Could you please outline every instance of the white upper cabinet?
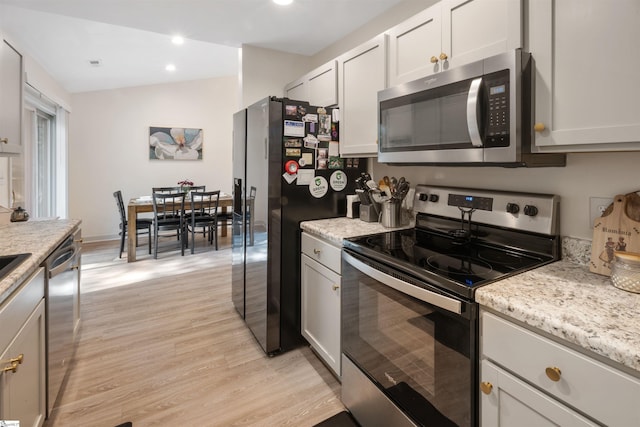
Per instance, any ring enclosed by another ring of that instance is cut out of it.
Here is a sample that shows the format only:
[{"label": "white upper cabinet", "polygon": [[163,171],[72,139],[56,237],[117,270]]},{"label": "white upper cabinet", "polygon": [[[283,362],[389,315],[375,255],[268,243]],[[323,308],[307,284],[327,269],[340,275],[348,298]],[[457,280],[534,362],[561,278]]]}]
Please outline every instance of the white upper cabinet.
[{"label": "white upper cabinet", "polygon": [[303,77],[286,85],[284,89],[284,97],[294,100],[299,100],[304,101],[308,100],[308,86],[306,83],[306,79],[307,78]]},{"label": "white upper cabinet", "polygon": [[640,63],[640,50],[637,46],[640,36],[638,21],[640,14],[640,2],[632,0],[619,1],[614,4],[597,0],[536,0],[529,2],[529,48],[535,60],[536,73],[535,142],[540,151],[591,151],[640,149],[640,86],[637,82]]},{"label": "white upper cabinet", "polygon": [[439,59],[441,52],[441,7],[438,3],[407,20],[388,31],[389,39],[389,85],[393,86],[419,78],[440,71],[441,63]]},{"label": "white upper cabinet", "polygon": [[390,86],[406,82],[507,51],[522,47],[522,0],[444,0],[429,8],[389,30],[390,46],[389,68],[390,72],[389,82]]},{"label": "white upper cabinet", "polygon": [[378,142],[377,92],[386,88],[386,75],[387,39],[386,35],[382,34],[350,51],[344,54],[338,58],[338,87],[340,114],[340,156],[345,157],[372,157],[377,156]]},{"label": "white upper cabinet", "polygon": [[21,132],[22,102],[22,92],[23,88],[22,79],[22,56],[16,50],[0,37],[0,147],[0,153],[9,154],[18,154],[22,153]]},{"label": "white upper cabinet", "polygon": [[337,61],[333,60],[309,73],[308,76],[308,99],[311,105],[325,107],[330,106],[334,106],[338,104],[337,87],[338,82],[337,75]]},{"label": "white upper cabinet", "polygon": [[305,101],[309,102],[312,106],[320,106],[325,107],[337,105],[338,101],[337,88],[337,62],[332,60],[308,73],[302,77],[286,85],[284,89],[284,96],[291,99]]}]

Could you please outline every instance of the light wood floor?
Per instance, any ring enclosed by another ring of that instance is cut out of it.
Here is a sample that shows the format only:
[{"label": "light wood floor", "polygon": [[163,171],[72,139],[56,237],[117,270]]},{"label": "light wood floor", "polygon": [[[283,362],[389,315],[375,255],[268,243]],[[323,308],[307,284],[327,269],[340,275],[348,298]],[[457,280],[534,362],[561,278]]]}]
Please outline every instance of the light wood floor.
[{"label": "light wood floor", "polygon": [[135,426],[311,426],[343,410],[338,382],[308,348],[304,347],[270,358],[265,355],[233,307],[231,300],[231,253],[229,240],[221,239],[219,251],[207,250],[201,245],[193,255],[180,256],[178,251],[160,253],[158,261],[148,258],[143,240],[138,250],[140,261],[128,265],[125,252],[121,261],[117,257],[117,242],[84,244],[83,251],[81,306],[82,324],[78,347],[62,395],[45,427],[112,427],[129,420]]}]

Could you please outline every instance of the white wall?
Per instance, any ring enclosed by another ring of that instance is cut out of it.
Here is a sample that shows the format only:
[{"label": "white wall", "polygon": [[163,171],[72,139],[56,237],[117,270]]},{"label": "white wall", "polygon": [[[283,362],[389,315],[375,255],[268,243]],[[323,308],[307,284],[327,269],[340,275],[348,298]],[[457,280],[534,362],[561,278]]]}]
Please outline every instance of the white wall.
[{"label": "white wall", "polygon": [[556,194],[560,196],[560,233],[564,236],[592,239],[592,226],[589,222],[589,200],[590,196],[601,197],[613,197],[618,194],[624,194],[634,191],[640,191],[640,152],[616,153],[568,153],[567,166],[558,168],[520,168],[514,169],[494,167],[448,167],[426,166],[391,166],[374,162],[371,170],[373,178],[378,180],[384,176],[405,176],[411,183],[412,187],[416,184],[424,184]]},{"label": "white wall", "polygon": [[286,84],[304,74],[308,71],[309,57],[281,52],[273,50],[243,45],[241,63],[242,97],[243,107],[248,106],[259,100],[268,96],[283,96],[283,89]]},{"label": "white wall", "polygon": [[[83,220],[83,238],[91,241],[117,237],[119,218],[112,192],[122,190],[124,199],[150,194],[152,186],[175,186],[178,181],[188,178],[198,185],[206,185],[208,189],[219,189],[230,194],[232,190],[232,114],[241,108],[236,104],[238,81],[236,76],[178,83],[74,94],[71,99],[73,111],[70,117],[69,146],[69,217]],[[204,136],[203,159],[198,161],[170,161],[148,160],[149,126],[202,128]]]}]

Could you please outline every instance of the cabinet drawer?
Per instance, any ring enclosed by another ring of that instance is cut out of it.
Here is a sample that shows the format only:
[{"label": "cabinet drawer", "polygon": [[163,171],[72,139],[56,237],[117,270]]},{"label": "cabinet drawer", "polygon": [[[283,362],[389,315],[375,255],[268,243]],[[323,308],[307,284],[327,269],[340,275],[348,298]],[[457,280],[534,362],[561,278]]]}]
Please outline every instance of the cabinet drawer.
[{"label": "cabinet drawer", "polygon": [[40,268],[15,291],[11,297],[4,303],[0,309],[0,351],[4,350],[15,336],[44,296],[44,269]]},{"label": "cabinet drawer", "polygon": [[[482,350],[483,356],[513,372],[545,392],[605,424],[623,426],[640,425],[640,381],[624,373],[494,315],[484,312],[482,316]],[[555,381],[550,378],[546,371],[557,368],[559,374]]]},{"label": "cabinet drawer", "polygon": [[317,261],[339,274],[341,273],[341,248],[333,245],[330,243],[307,233],[302,233],[301,247],[304,254]]}]

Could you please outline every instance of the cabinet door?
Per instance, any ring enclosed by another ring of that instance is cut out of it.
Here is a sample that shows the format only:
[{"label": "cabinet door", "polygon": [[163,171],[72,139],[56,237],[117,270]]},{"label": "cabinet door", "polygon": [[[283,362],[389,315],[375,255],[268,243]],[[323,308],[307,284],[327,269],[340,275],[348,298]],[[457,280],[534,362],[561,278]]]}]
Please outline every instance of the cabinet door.
[{"label": "cabinet door", "polygon": [[308,74],[307,80],[309,97],[308,100],[311,105],[324,107],[333,106],[338,104],[337,87],[337,62],[334,60],[320,67]]},{"label": "cabinet door", "polygon": [[378,139],[377,92],[386,88],[386,64],[387,36],[380,35],[372,40],[338,57],[339,102],[340,112],[340,153],[342,157],[377,157]]},{"label": "cabinet door", "polygon": [[543,151],[583,151],[640,149],[640,87],[637,83],[637,71],[640,66],[640,50],[636,46],[640,36],[640,27],[637,23],[640,12],[640,2],[629,0],[616,2],[615,8],[608,2],[597,0],[529,1],[529,42],[536,69],[535,94],[536,98],[535,122],[545,129],[535,133],[535,144]]},{"label": "cabinet door", "polygon": [[574,427],[597,426],[597,425],[515,377],[483,359],[481,366],[481,377],[480,381],[481,389],[481,427]]},{"label": "cabinet door", "polygon": [[439,58],[441,52],[441,7],[438,3],[407,20],[388,31],[389,39],[389,86],[393,86],[432,74],[441,70],[442,62]]},{"label": "cabinet door", "polygon": [[442,51],[447,57],[444,67],[455,67],[518,48],[522,47],[522,0],[442,0]]},{"label": "cabinet door", "polygon": [[341,338],[340,329],[340,291],[341,277],[326,267],[303,254],[301,261],[301,290],[302,334],[330,368],[340,377],[341,371],[340,359],[341,351],[340,342]]},{"label": "cabinet door", "polygon": [[46,407],[45,394],[45,333],[44,300],[42,300],[20,330],[15,338],[4,353],[0,357],[2,364],[0,368],[6,367],[9,359],[23,356],[22,363],[18,365],[15,372],[7,371],[0,374],[0,420],[20,420],[20,426],[31,427],[38,427],[44,423]]},{"label": "cabinet door", "polygon": [[22,80],[22,56],[5,41],[0,42],[0,98],[2,102],[0,102],[0,152],[5,153],[20,154],[22,150],[21,137],[22,93],[23,89]]},{"label": "cabinet door", "polygon": [[306,83],[306,79],[304,77],[297,80],[286,85],[284,89],[284,97],[294,100],[304,101],[308,101],[308,87]]}]

